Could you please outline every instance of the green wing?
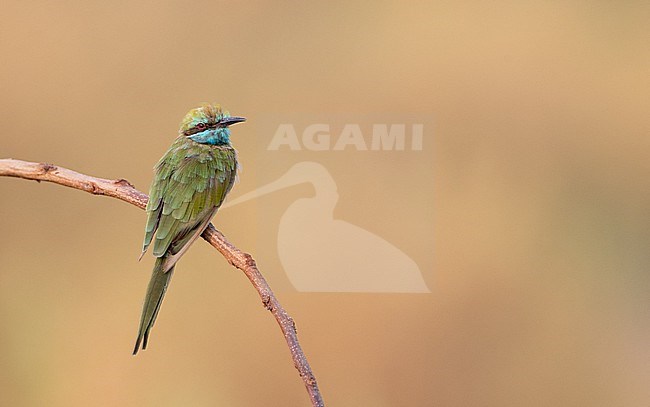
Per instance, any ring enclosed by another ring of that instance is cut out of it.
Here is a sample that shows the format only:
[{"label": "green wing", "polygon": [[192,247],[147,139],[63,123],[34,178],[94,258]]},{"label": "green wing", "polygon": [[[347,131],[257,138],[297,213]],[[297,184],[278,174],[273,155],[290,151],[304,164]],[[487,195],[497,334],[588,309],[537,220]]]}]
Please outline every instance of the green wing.
[{"label": "green wing", "polygon": [[237,169],[235,149],[199,145],[180,136],[157,165],[155,177],[150,190],[150,196],[146,210],[148,214],[143,249],[143,254],[153,241],[153,253],[155,257],[160,257],[182,253],[202,231],[223,201],[233,185]]}]

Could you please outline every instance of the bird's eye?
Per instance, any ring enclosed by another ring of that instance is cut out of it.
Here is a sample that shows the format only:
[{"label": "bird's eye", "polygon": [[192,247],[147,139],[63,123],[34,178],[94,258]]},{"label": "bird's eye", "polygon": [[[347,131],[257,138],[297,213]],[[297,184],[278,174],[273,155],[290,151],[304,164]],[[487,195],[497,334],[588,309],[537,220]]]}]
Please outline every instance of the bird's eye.
[{"label": "bird's eye", "polygon": [[204,123],[199,123],[196,127],[200,130],[204,130],[206,128],[206,124]]}]

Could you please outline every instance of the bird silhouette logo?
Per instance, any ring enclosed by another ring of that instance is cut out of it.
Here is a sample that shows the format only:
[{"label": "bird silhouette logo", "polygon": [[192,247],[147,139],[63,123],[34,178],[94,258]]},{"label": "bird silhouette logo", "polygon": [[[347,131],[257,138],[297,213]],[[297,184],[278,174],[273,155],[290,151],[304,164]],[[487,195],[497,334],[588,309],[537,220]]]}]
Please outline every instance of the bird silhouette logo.
[{"label": "bird silhouette logo", "polygon": [[227,202],[223,205],[222,210],[301,183],[311,183],[315,191],[314,197],[297,199],[289,205],[280,219],[277,242],[277,253],[289,280],[296,290],[302,292],[329,292],[426,293],[430,292],[416,263],[401,250],[383,238],[347,221],[334,218],[333,213],[339,198],[335,180],[324,166],[316,162],[304,161],[295,164],[283,175],[276,180]]}]

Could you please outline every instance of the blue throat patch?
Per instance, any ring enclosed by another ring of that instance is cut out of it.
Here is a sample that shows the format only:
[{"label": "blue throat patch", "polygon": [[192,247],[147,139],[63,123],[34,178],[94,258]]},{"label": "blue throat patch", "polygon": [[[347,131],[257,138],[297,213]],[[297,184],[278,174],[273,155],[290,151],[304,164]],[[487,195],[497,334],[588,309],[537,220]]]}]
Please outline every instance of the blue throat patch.
[{"label": "blue throat patch", "polygon": [[220,128],[210,129],[188,136],[188,138],[196,142],[201,144],[214,145],[226,145],[230,143],[230,131],[228,128],[222,127]]}]

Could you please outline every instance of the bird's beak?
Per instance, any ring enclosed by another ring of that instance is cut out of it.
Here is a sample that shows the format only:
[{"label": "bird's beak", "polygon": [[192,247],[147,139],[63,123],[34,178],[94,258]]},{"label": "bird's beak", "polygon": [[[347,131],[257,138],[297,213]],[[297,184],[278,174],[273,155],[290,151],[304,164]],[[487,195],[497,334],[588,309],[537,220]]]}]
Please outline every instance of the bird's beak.
[{"label": "bird's beak", "polygon": [[246,119],[242,117],[238,117],[234,116],[232,117],[226,117],[222,119],[219,123],[225,127],[227,127],[234,124],[246,121]]},{"label": "bird's beak", "polygon": [[220,208],[220,210],[228,208],[258,197],[305,182],[311,182],[308,175],[298,170],[298,164],[296,164],[278,179],[247,193],[244,194],[232,200],[227,200]]}]

